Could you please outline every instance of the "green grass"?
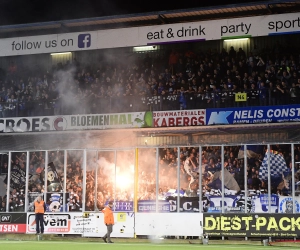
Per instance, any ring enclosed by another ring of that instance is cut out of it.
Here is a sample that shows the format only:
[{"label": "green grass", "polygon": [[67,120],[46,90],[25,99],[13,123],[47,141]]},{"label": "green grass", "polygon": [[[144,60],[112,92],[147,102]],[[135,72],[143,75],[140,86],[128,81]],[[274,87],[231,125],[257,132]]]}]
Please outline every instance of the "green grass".
[{"label": "green grass", "polygon": [[[144,243],[121,243],[107,244],[100,242],[84,242],[76,241],[72,242],[60,241],[20,241],[0,240],[1,250],[117,250],[121,249],[124,250],[192,250],[201,248],[201,250],[264,250],[268,250],[265,248],[272,248],[272,250],[281,249],[283,248],[279,246],[263,246],[251,245],[249,241],[249,245],[222,245],[218,244],[212,245],[203,245],[198,243],[192,244],[186,244]],[[289,246],[290,249],[299,249],[299,245]]]}]

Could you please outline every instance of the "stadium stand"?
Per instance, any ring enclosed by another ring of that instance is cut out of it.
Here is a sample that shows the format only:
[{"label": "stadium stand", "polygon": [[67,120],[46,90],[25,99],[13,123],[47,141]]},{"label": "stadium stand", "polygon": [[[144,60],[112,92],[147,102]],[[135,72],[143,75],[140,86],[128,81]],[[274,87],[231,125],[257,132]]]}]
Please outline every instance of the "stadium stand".
[{"label": "stadium stand", "polygon": [[[232,47],[228,50],[195,52],[186,50],[174,50],[164,55],[135,54],[132,62],[124,66],[124,63],[103,61],[97,66],[96,62],[83,66],[76,60],[54,66],[51,71],[43,72],[32,71],[27,73],[17,67],[12,63],[8,69],[4,70],[1,80],[0,103],[0,117],[15,117],[84,114],[135,112],[148,110],[153,111],[216,108],[299,104],[300,86],[299,48],[287,48],[280,44],[273,48],[262,48],[257,55],[254,48],[248,54],[241,48]],[[242,103],[235,101],[235,93],[247,93],[247,101]]]}]

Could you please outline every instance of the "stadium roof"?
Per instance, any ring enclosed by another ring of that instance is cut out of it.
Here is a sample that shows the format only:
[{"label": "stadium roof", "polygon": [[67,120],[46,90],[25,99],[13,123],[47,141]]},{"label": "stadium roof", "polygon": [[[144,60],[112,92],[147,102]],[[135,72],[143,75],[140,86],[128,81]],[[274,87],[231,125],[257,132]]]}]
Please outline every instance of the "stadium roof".
[{"label": "stadium roof", "polygon": [[186,22],[213,20],[220,19],[262,15],[279,14],[296,12],[300,12],[300,1],[293,1],[279,0],[277,1],[265,1],[235,4],[196,8],[190,9],[184,9],[168,11],[151,12],[145,13],[109,16],[90,18],[67,20],[47,22],[24,24],[0,26],[0,38],[21,36],[42,35],[46,34],[89,31],[95,30],[119,28],[164,24]]}]

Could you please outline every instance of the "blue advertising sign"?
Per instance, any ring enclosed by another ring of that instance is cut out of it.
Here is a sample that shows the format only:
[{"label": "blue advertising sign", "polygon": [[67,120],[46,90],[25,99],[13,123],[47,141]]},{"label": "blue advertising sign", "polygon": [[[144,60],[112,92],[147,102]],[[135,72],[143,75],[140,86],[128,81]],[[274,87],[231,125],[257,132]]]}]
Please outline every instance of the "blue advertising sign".
[{"label": "blue advertising sign", "polygon": [[233,108],[211,109],[206,109],[206,125],[245,124],[268,123],[298,122],[300,121],[300,105],[288,105],[284,106],[277,106],[251,107]]},{"label": "blue advertising sign", "polygon": [[[259,213],[269,213],[269,199],[268,194],[252,195],[246,198],[243,193],[238,195],[224,195],[224,212],[228,212],[235,213],[239,212],[243,213],[247,212],[248,213],[260,212]],[[208,196],[209,202],[210,202],[207,211],[213,213],[218,213],[222,212],[222,196]],[[272,213],[278,213],[279,197],[275,194],[271,194],[270,199],[270,208]]]},{"label": "blue advertising sign", "polygon": [[46,212],[54,212],[73,211],[81,211],[80,207],[81,207],[76,201],[73,196],[71,197],[70,198],[70,193],[65,193],[65,205],[62,204],[64,204],[63,199],[64,201],[64,193],[60,192],[56,193],[47,193],[46,196]]}]

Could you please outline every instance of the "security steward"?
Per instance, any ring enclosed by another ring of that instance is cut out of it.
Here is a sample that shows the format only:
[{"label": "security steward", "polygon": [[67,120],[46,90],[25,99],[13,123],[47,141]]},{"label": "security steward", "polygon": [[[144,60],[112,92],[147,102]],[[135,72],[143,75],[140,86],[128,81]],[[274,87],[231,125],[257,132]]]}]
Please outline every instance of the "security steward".
[{"label": "security steward", "polygon": [[38,196],[35,201],[34,204],[35,217],[36,225],[36,234],[43,234],[44,232],[44,214],[46,210],[46,205],[44,201],[43,201],[41,196]]},{"label": "security steward", "polygon": [[113,207],[113,203],[111,200],[106,207],[102,210],[101,210],[104,214],[104,222],[107,228],[107,232],[103,237],[104,242],[109,243],[114,243],[111,240],[110,236],[113,230],[114,221],[114,217],[112,209]]}]

